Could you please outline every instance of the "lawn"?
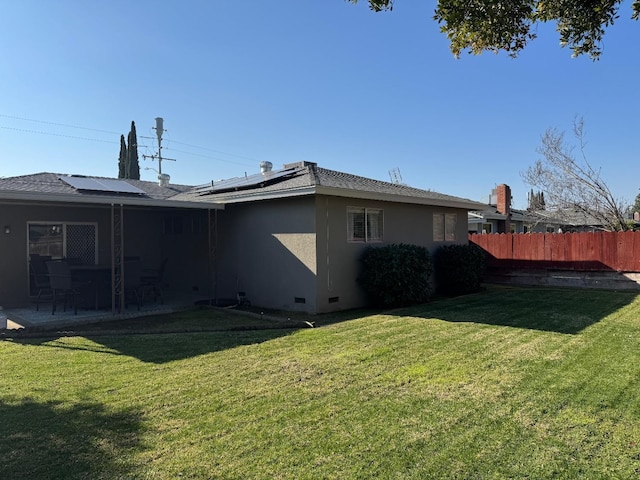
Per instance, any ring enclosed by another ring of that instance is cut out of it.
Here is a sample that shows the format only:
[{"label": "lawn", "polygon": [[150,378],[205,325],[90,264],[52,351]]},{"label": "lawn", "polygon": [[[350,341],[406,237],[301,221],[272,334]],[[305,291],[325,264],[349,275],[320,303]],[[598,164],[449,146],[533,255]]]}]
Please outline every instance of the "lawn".
[{"label": "lawn", "polygon": [[317,328],[257,328],[256,319],[248,320],[250,329],[237,329],[239,320],[224,313],[203,310],[170,319],[172,325],[180,318],[197,332],[118,335],[96,329],[67,336],[4,339],[0,344],[0,478],[59,479],[102,478],[344,479],[349,478],[492,478],[637,478],[640,473],[640,300],[633,293],[578,290],[495,288],[476,295],[436,301],[422,306],[378,314],[348,314],[315,317]]}]

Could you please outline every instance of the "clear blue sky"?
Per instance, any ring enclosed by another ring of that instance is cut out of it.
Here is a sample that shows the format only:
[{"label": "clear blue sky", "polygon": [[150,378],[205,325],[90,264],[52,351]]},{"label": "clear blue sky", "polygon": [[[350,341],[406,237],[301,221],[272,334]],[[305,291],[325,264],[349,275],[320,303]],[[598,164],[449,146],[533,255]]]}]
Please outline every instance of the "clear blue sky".
[{"label": "clear blue sky", "polygon": [[[517,207],[525,207],[528,188],[519,174],[535,161],[541,134],[550,126],[569,131],[576,115],[585,117],[588,156],[617,194],[632,202],[638,192],[640,119],[640,24],[630,20],[630,2],[623,3],[620,20],[606,33],[602,60],[572,59],[569,50],[560,48],[553,24],[537,28],[539,36],[515,61],[502,53],[453,58],[432,17],[434,1],[397,0],[393,13],[370,13],[364,1],[355,6],[340,0],[195,0],[187,2],[111,0],[107,2],[24,0],[4,2],[0,23],[0,177],[46,171],[116,177],[120,134],[127,134],[132,120],[136,121],[141,155],[156,152],[154,117],[165,118],[164,155],[178,162],[162,162],[173,183],[194,184],[259,172],[259,161],[269,160],[278,168],[287,163],[307,159],[324,167],[388,181],[390,169],[399,168],[405,184],[482,201],[498,183],[510,184]],[[154,163],[140,159],[142,179],[154,180]]]}]

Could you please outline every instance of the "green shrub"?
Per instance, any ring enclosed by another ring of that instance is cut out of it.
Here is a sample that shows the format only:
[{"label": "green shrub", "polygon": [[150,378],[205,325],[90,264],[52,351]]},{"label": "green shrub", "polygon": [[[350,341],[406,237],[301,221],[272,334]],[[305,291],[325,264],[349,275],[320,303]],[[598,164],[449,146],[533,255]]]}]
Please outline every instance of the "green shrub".
[{"label": "green shrub", "polygon": [[434,265],[436,284],[439,292],[448,295],[460,295],[480,291],[482,278],[486,267],[486,252],[473,243],[468,245],[450,245],[440,247],[434,254]]},{"label": "green shrub", "polygon": [[430,255],[427,248],[414,245],[402,244],[394,244],[386,246],[366,248],[361,257],[362,268],[359,282],[364,289],[371,304],[378,307],[389,308],[412,305],[427,302],[431,296],[432,290],[431,276],[432,272],[432,265]]}]

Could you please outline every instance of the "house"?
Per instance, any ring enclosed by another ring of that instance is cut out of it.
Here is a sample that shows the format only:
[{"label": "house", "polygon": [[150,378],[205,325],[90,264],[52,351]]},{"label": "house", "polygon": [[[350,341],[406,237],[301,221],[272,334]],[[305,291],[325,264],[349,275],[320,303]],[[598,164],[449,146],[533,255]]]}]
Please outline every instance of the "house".
[{"label": "house", "polygon": [[551,233],[555,232],[559,233],[578,232],[592,232],[606,230],[602,222],[597,216],[576,208],[566,208],[557,210],[537,210],[529,213],[529,217],[538,225],[538,231]]},{"label": "house", "polygon": [[0,179],[0,304],[5,307],[27,306],[35,295],[33,274],[30,270],[30,258],[35,255],[54,258],[69,258],[86,265],[100,265],[113,267],[117,271],[126,257],[140,257],[148,268],[158,266],[168,257],[167,276],[172,278],[172,286],[206,285],[208,281],[207,256],[207,223],[222,205],[175,201],[170,198],[193,187],[177,185],[161,186],[155,183],[133,180],[121,180],[49,173],[39,173]]},{"label": "house", "polygon": [[286,164],[282,170],[272,171],[267,163],[261,173],[245,178],[203,186],[176,196],[191,201],[207,201],[223,204],[225,208],[218,215],[219,238],[217,264],[219,294],[224,297],[242,290],[256,304],[282,309],[321,312],[364,306],[365,298],[357,283],[360,255],[367,245],[406,243],[426,246],[432,253],[440,244],[467,243],[466,218],[468,210],[478,208],[479,204],[470,200],[322,168],[311,162]]},{"label": "house", "polygon": [[561,211],[540,209],[534,210],[520,210],[512,208],[511,203],[512,199],[511,190],[508,185],[502,184],[493,189],[486,205],[481,210],[470,211],[468,215],[468,233],[551,233],[585,231],[594,231],[602,228],[598,221],[592,216],[576,210],[566,209]]},{"label": "house", "polygon": [[481,209],[469,212],[468,217],[468,229],[469,233],[525,233],[535,230],[534,226],[535,222],[533,218],[525,211],[513,209],[511,205],[512,200],[511,189],[507,184],[502,184],[493,189],[486,205]]},{"label": "house", "polygon": [[261,173],[194,187],[129,180],[100,179],[47,173],[0,179],[1,224],[6,232],[0,236],[0,304],[28,304],[34,293],[30,288],[29,254],[50,253],[59,257],[80,257],[87,263],[119,265],[126,256],[141,257],[147,265],[158,264],[167,257],[167,281],[171,289],[203,293],[215,299],[234,299],[240,291],[255,305],[271,308],[318,313],[364,306],[365,298],[357,282],[360,255],[366,246],[396,243],[407,243],[425,246],[432,252],[441,245],[467,242],[466,212],[482,208],[480,202],[321,168],[310,162],[291,163],[274,172],[268,162],[263,162]]}]

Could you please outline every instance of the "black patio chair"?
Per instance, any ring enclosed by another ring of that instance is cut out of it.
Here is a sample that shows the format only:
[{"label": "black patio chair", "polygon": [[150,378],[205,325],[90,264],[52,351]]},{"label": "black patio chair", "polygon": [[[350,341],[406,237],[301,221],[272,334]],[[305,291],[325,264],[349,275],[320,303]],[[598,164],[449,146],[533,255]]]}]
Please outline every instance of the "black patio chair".
[{"label": "black patio chair", "polygon": [[67,305],[74,307],[74,314],[77,314],[78,304],[82,293],[82,289],[89,284],[82,282],[73,282],[71,272],[68,264],[63,261],[46,261],[49,277],[50,284],[53,294],[53,298],[52,315],[55,315],[58,302],[62,299],[63,307],[63,311],[66,311]]},{"label": "black patio chair", "polygon": [[32,284],[32,291],[37,293],[36,302],[36,311],[39,311],[39,305],[45,301],[51,301],[54,293],[51,287],[49,275],[47,268],[46,262],[51,260],[51,257],[45,257],[37,255],[31,255],[29,264],[29,268]]},{"label": "black patio chair", "polygon": [[127,260],[124,264],[124,289],[123,287],[125,303],[125,308],[128,308],[129,300],[133,298],[139,311],[143,301],[143,286],[141,281],[142,275],[142,267],[140,259],[135,260]]},{"label": "black patio chair", "polygon": [[163,287],[164,277],[167,261],[168,263],[168,258],[164,258],[158,270],[151,270],[143,271],[141,279],[143,299],[146,292],[151,291],[154,297],[154,302],[157,302],[157,299],[160,298],[160,303],[163,304]]}]

